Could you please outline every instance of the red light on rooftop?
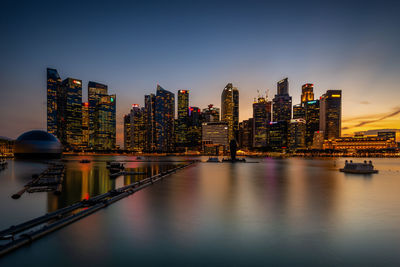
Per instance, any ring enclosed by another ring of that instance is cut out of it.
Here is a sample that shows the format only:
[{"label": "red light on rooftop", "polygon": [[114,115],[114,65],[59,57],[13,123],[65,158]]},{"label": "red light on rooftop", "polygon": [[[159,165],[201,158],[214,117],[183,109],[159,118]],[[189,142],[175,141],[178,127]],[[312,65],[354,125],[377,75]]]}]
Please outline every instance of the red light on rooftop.
[{"label": "red light on rooftop", "polygon": [[132,107],[139,107],[139,104],[132,104]]},{"label": "red light on rooftop", "polygon": [[84,104],[85,107],[88,107],[89,105],[88,101],[87,103],[86,101]]}]

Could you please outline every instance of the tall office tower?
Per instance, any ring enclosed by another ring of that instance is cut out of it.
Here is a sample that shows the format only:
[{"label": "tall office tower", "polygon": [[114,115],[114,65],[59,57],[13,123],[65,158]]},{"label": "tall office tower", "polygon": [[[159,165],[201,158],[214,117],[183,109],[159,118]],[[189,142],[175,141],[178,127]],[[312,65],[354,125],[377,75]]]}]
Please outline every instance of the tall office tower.
[{"label": "tall office tower", "polygon": [[237,135],[239,123],[239,92],[237,88],[233,87],[232,83],[228,83],[224,89],[221,96],[221,121],[224,121],[228,123],[229,136],[229,140],[237,139]]},{"label": "tall office tower", "polygon": [[145,120],[146,128],[145,147],[145,151],[150,152],[154,152],[156,149],[156,133],[155,112],[155,108],[156,96],[153,94],[148,94],[150,95],[145,95],[145,100],[144,98],[145,106]]},{"label": "tall office tower", "polygon": [[87,102],[83,103],[82,104],[82,147],[86,149],[87,147],[88,149],[89,141],[89,103]]},{"label": "tall office tower", "polygon": [[319,131],[320,123],[320,101],[318,100],[312,100],[314,101],[309,101],[305,103],[305,110],[306,130],[306,134],[305,139],[307,148],[309,148],[312,146],[314,135],[315,132]]},{"label": "tall office tower", "polygon": [[254,129],[254,134],[253,147],[257,148],[267,147],[267,136],[268,132],[267,130],[267,126],[271,120],[271,102],[263,97],[259,97],[257,102],[253,102],[253,107]]},{"label": "tall office tower", "polygon": [[187,90],[179,90],[178,93],[178,117],[176,123],[175,133],[176,137],[176,146],[179,147],[185,147],[188,145],[188,141],[189,141],[187,137],[188,130],[189,116],[189,91]]},{"label": "tall office tower", "polygon": [[320,126],[320,130],[324,132],[325,139],[329,140],[330,139],[341,138],[341,112],[342,90],[328,90],[321,98]]},{"label": "tall office tower", "polygon": [[144,151],[146,148],[146,122],[147,124],[146,117],[145,107],[140,108],[138,104],[133,104],[132,107],[130,114],[131,128],[131,146],[132,150],[137,151]]},{"label": "tall office tower", "polygon": [[128,115],[124,115],[124,148],[125,150],[130,151],[131,149],[131,114],[126,114]]},{"label": "tall office tower", "polygon": [[315,100],[314,99],[314,94],[313,92],[314,84],[307,83],[307,84],[302,85],[301,103],[302,106],[304,106],[306,102]]},{"label": "tall office tower", "polygon": [[300,118],[300,119],[292,119],[289,125],[288,136],[288,149],[293,152],[299,149],[304,149],[306,148],[305,144],[306,126],[306,122],[304,119]]},{"label": "tall office tower", "polygon": [[204,122],[215,122],[219,121],[220,111],[220,109],[216,107],[213,106],[213,104],[209,104],[207,108],[203,109],[203,116]]},{"label": "tall office tower", "polygon": [[293,119],[305,119],[305,107],[301,104],[296,104],[298,105],[293,105]]},{"label": "tall office tower", "polygon": [[168,91],[157,85],[155,109],[156,135],[156,139],[157,151],[162,152],[172,152],[174,149],[174,125],[175,103],[175,97],[173,93]]},{"label": "tall office tower", "polygon": [[201,138],[202,122],[203,122],[201,110],[197,107],[189,107],[189,117],[187,135],[187,146],[193,148],[191,149],[196,148],[200,149],[201,147]]},{"label": "tall office tower", "polygon": [[57,94],[59,93],[61,84],[61,79],[56,69],[47,68],[47,132],[51,133],[52,134],[57,135]]},{"label": "tall office tower", "polygon": [[67,149],[78,149],[82,144],[82,84],[81,80],[70,78],[66,78],[62,83],[60,93],[57,98],[58,99],[57,104],[58,128],[60,140]]},{"label": "tall office tower", "polygon": [[276,122],[281,121],[285,121],[289,124],[291,119],[292,105],[292,98],[288,93],[288,78],[285,78],[277,83],[277,93],[274,98],[273,101],[273,116],[272,120]]},{"label": "tall office tower", "polygon": [[116,141],[116,94],[110,95],[102,96],[97,103],[94,115],[95,120],[94,123],[94,146],[95,150],[110,150],[115,149]]},{"label": "tall office tower", "polygon": [[280,121],[276,122],[270,122],[268,127],[269,133],[268,138],[269,136],[268,144],[271,149],[275,151],[282,151],[282,150],[287,148],[288,124],[286,121]]},{"label": "tall office tower", "polygon": [[89,113],[89,147],[94,148],[95,144],[95,120],[96,122],[95,114],[98,102],[99,102],[101,98],[108,95],[108,86],[103,84],[91,81],[89,81],[88,84],[88,91]]},{"label": "tall office tower", "polygon": [[247,119],[249,120],[245,120],[239,123],[239,139],[238,137],[239,143],[239,147],[242,149],[250,150],[253,148],[254,130],[254,119],[252,118]]}]

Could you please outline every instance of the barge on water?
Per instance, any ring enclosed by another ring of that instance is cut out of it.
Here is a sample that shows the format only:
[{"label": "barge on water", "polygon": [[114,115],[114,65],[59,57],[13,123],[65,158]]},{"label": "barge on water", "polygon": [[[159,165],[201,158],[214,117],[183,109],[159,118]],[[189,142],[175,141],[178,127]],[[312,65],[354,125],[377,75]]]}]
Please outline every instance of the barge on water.
[{"label": "barge on water", "polygon": [[378,170],[375,170],[373,165],[372,162],[372,161],[367,162],[367,161],[362,162],[364,163],[353,163],[351,159],[349,163],[346,159],[344,168],[341,168],[340,171],[342,172],[356,174],[369,174],[378,173]]}]

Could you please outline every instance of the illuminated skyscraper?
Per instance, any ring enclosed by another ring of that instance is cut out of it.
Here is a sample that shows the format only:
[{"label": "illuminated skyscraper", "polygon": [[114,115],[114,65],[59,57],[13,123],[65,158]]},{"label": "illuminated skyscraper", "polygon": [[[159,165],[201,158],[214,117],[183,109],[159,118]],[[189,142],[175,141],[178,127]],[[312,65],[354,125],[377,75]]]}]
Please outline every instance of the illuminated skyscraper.
[{"label": "illuminated skyscraper", "polygon": [[89,146],[94,149],[95,138],[94,133],[95,135],[95,120],[96,122],[95,114],[97,106],[98,103],[103,96],[107,96],[108,94],[108,86],[106,85],[91,81],[89,81],[88,86],[88,91],[89,113]]},{"label": "illuminated skyscraper", "polygon": [[131,149],[131,115],[129,114],[125,115],[124,116],[124,149],[130,151]]},{"label": "illuminated skyscraper", "polygon": [[154,152],[156,149],[156,129],[155,114],[155,110],[156,96],[153,94],[148,94],[150,95],[145,95],[145,100],[144,98],[145,106],[145,118],[146,128],[145,151],[150,152]]},{"label": "illuminated skyscraper", "polygon": [[176,127],[175,131],[176,137],[176,146],[179,147],[184,147],[188,146],[188,142],[187,135],[188,131],[189,115],[189,91],[187,90],[179,90],[178,93],[178,117],[176,123]]},{"label": "illuminated skyscraper", "polygon": [[304,119],[305,117],[305,107],[300,104],[296,105],[293,105],[293,119]]},{"label": "illuminated skyscraper", "polygon": [[89,103],[87,102],[83,103],[82,104],[82,147],[86,149],[89,145]]},{"label": "illuminated skyscraper", "polygon": [[269,140],[268,144],[271,149],[275,151],[281,151],[287,148],[288,124],[286,121],[280,121],[278,122],[270,122],[268,127],[269,133],[268,138],[269,136],[268,142]]},{"label": "illuminated skyscraper", "polygon": [[201,148],[201,146],[202,116],[201,110],[197,107],[189,107],[189,119],[187,135],[187,146],[192,148]]},{"label": "illuminated skyscraper", "polygon": [[116,94],[110,95],[102,96],[97,103],[94,115],[94,146],[95,150],[110,150],[115,149],[116,141]]},{"label": "illuminated skyscraper", "polygon": [[320,126],[320,130],[324,132],[325,139],[335,139],[341,137],[341,110],[342,90],[328,90],[321,98]]},{"label": "illuminated skyscraper", "polygon": [[293,119],[289,125],[288,136],[288,149],[291,151],[295,151],[298,149],[305,149],[306,147],[305,143],[306,127],[306,121],[303,119]]},{"label": "illuminated skyscraper", "polygon": [[320,101],[318,100],[312,100],[314,101],[309,101],[305,103],[305,109],[306,131],[306,137],[305,139],[307,148],[311,147],[313,143],[314,133],[318,131],[319,131],[320,121]]},{"label": "illuminated skyscraper", "polygon": [[62,83],[61,90],[58,99],[57,103],[59,119],[58,122],[59,123],[58,128],[61,137],[60,140],[66,148],[71,149],[75,149],[79,148],[82,144],[82,84],[81,80],[70,78],[66,78]]},{"label": "illuminated skyscraper", "polygon": [[288,87],[288,78],[285,78],[277,83],[277,93],[274,98],[273,101],[273,121],[276,122],[281,121],[285,121],[288,123],[290,123],[292,111],[292,98],[288,93],[289,88]]},{"label": "illuminated skyscraper", "polygon": [[254,132],[254,119],[252,118],[247,119],[249,120],[245,120],[239,123],[239,139],[238,137],[239,143],[239,147],[242,149],[250,150],[253,148]]},{"label": "illuminated skyscraper", "polygon": [[155,117],[156,129],[157,151],[162,152],[172,152],[174,149],[174,130],[175,98],[174,94],[162,88],[161,86],[157,85],[156,99],[155,104]]},{"label": "illuminated skyscraper", "polygon": [[302,106],[304,106],[306,102],[315,100],[314,99],[314,94],[313,92],[314,84],[307,83],[307,84],[302,85],[301,103]]},{"label": "illuminated skyscraper", "polygon": [[203,116],[204,122],[216,122],[220,120],[219,118],[220,116],[220,109],[216,107],[213,106],[213,104],[208,105],[208,108],[203,109]]},{"label": "illuminated skyscraper", "polygon": [[229,132],[228,125],[226,122],[220,121],[222,122],[208,122],[202,123],[202,140],[203,144],[221,145],[227,148],[229,144],[228,138]]},{"label": "illuminated skyscraper", "polygon": [[146,116],[145,108],[140,108],[138,104],[133,104],[132,107],[130,115],[131,127],[131,146],[132,150],[137,151],[144,151],[146,148]]},{"label": "illuminated skyscraper", "polygon": [[253,105],[254,130],[254,136],[253,147],[257,148],[267,147],[267,133],[268,135],[267,127],[271,119],[271,109],[272,103],[263,97],[259,97],[258,102],[254,102]]},{"label": "illuminated skyscraper", "polygon": [[221,121],[224,121],[228,123],[229,136],[229,140],[237,139],[237,136],[239,124],[239,92],[237,88],[233,87],[232,83],[228,83],[224,89],[221,96]]},{"label": "illuminated skyscraper", "polygon": [[56,69],[47,68],[47,132],[51,133],[52,134],[57,135],[57,94],[59,93],[61,84],[61,79]]}]

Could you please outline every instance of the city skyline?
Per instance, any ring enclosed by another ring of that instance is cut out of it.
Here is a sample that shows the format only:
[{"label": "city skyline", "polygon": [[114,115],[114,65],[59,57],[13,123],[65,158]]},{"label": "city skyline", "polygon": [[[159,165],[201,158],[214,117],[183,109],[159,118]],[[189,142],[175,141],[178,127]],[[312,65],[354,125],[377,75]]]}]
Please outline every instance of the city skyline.
[{"label": "city skyline", "polygon": [[[0,135],[15,138],[20,134],[30,129],[46,129],[45,76],[43,69],[49,67],[58,69],[61,77],[75,77],[87,85],[88,80],[107,84],[112,92],[118,95],[117,120],[117,144],[123,144],[123,116],[135,102],[143,106],[143,95],[152,91],[157,83],[174,93],[181,89],[191,90],[191,106],[204,108],[211,103],[220,108],[220,90],[228,83],[233,83],[240,91],[240,122],[252,117],[252,103],[258,89],[263,93],[268,87],[270,100],[276,93],[276,82],[285,77],[289,77],[290,86],[289,90],[293,105],[300,103],[301,85],[308,83],[314,84],[314,92],[316,99],[330,89],[340,89],[343,93],[342,135],[364,130],[399,128],[400,110],[398,103],[400,78],[399,49],[400,40],[397,30],[400,23],[397,14],[400,6],[393,1],[384,5],[371,1],[363,3],[363,9],[357,13],[357,2],[338,2],[327,4],[308,2],[266,3],[252,2],[244,7],[239,2],[197,3],[188,6],[178,2],[164,3],[155,1],[148,3],[125,3],[111,7],[106,3],[91,5],[87,3],[80,4],[77,12],[71,12],[74,6],[71,2],[59,4],[58,8],[44,3],[26,3],[22,9],[10,2],[5,4],[4,31],[3,37],[10,42],[1,43],[2,60],[0,67],[1,90]],[[95,14],[104,15],[109,11],[113,14],[108,21],[94,20]],[[75,43],[67,42],[66,32],[78,38]],[[83,98],[88,97],[83,89]]]}]

